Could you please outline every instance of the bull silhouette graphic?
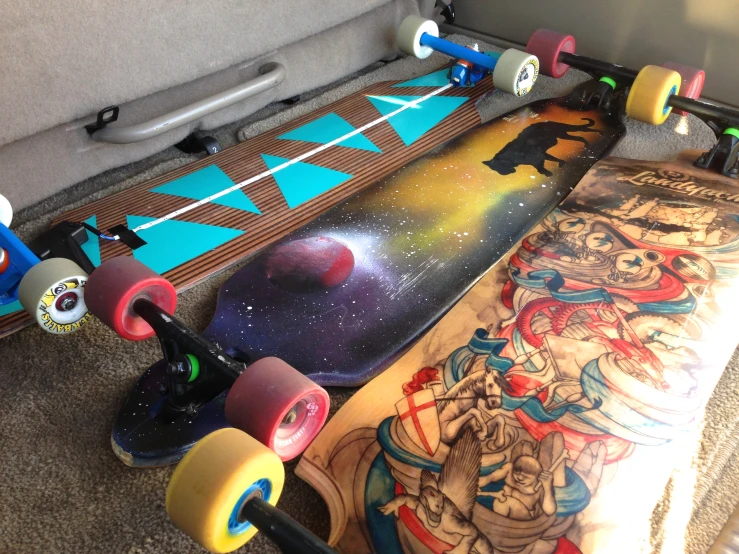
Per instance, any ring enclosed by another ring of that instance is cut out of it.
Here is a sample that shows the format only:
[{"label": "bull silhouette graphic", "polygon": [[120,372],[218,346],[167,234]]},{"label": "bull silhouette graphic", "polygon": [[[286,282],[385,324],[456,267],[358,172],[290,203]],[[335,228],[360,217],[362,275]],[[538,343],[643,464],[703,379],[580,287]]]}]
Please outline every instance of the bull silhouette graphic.
[{"label": "bull silhouette graphic", "polygon": [[581,132],[602,134],[602,131],[592,128],[596,122],[589,118],[581,118],[587,123],[578,125],[548,121],[532,124],[525,129],[514,139],[505,146],[490,160],[482,162],[488,167],[502,175],[509,175],[515,172],[517,167],[521,165],[529,165],[535,167],[540,174],[547,176],[552,176],[552,172],[546,169],[544,165],[545,161],[557,162],[562,167],[566,162],[546,152],[556,145],[560,139],[583,143],[586,147],[590,143],[583,137],[569,134],[575,132]]}]

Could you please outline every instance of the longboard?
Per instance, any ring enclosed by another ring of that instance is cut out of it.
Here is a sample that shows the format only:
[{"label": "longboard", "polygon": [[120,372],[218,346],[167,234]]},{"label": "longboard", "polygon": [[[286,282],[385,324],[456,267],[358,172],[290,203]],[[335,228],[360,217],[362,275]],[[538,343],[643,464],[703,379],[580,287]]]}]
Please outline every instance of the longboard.
[{"label": "longboard", "polygon": [[737,344],[734,322],[739,281],[739,188],[733,180],[691,165],[692,158],[656,163],[610,158],[595,165],[566,200],[523,238],[431,330],[385,372],[366,385],[339,410],[306,451],[295,471],[322,495],[332,516],[329,543],[346,553],[509,552],[575,554],[638,552],[651,515],[677,462],[692,452],[689,442],[712,391]]},{"label": "longboard", "polygon": [[[132,252],[124,243],[102,241],[88,231],[88,241],[83,248],[94,265],[115,256],[131,255],[169,279],[179,292],[187,289],[234,264],[300,226],[335,204],[432,149],[480,123],[476,102],[493,88],[491,79],[486,79],[473,88],[449,88],[401,113],[274,175],[269,175],[227,195],[138,233],[148,244]],[[386,81],[377,83],[242,143],[153,179],[63,214],[53,224],[63,221],[85,222],[104,231],[122,223],[131,228],[143,226],[216,193],[251,179],[284,163],[319,148],[424,96],[448,83],[447,69],[440,70],[409,81]],[[32,320],[17,302],[0,306],[0,338],[31,324]]]},{"label": "longboard", "polygon": [[[238,271],[220,289],[216,314],[202,336],[224,349],[230,355],[247,363],[268,356],[278,356],[321,385],[353,386],[367,382],[400,355],[419,335],[436,322],[525,232],[556,206],[593,164],[614,146],[625,131],[618,109],[588,108],[572,96],[535,102],[466,132],[343,202],[263,252]],[[227,390],[201,409],[195,419],[164,423],[155,408],[163,402],[159,390],[167,381],[166,364],[160,361],[145,372],[120,412],[112,432],[113,449],[126,464],[138,466],[159,465],[176,462],[200,437],[227,425],[223,410]]]}]

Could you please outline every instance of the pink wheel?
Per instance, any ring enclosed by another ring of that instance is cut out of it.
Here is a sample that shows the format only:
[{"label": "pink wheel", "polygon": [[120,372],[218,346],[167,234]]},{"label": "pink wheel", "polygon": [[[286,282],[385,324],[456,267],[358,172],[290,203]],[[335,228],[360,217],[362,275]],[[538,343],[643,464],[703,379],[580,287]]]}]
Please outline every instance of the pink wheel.
[{"label": "pink wheel", "polygon": [[538,29],[532,35],[526,47],[526,52],[534,55],[539,59],[540,67],[540,72],[548,76],[556,78],[562,78],[570,67],[566,64],[558,61],[560,53],[575,53],[576,43],[574,37],[546,29]]},{"label": "pink wheel", "polygon": [[283,361],[269,356],[251,364],[233,384],[226,399],[225,414],[230,424],[255,438],[273,450],[284,461],[294,458],[303,452],[319,432],[327,418],[330,400],[326,391]]},{"label": "pink wheel", "polygon": [[90,311],[123,338],[133,341],[146,339],[154,335],[154,330],[140,317],[134,312],[132,307],[135,300],[142,297],[147,298],[166,312],[173,313],[176,306],[176,291],[171,283],[163,277],[133,258],[122,256],[105,261],[89,276],[85,289],[85,301]]},{"label": "pink wheel", "polygon": [[[705,73],[703,70],[673,62],[665,62],[662,67],[678,72],[683,80],[678,94],[687,98],[696,99],[700,98],[705,80]],[[673,113],[683,116],[688,114],[681,110],[673,110]]]}]

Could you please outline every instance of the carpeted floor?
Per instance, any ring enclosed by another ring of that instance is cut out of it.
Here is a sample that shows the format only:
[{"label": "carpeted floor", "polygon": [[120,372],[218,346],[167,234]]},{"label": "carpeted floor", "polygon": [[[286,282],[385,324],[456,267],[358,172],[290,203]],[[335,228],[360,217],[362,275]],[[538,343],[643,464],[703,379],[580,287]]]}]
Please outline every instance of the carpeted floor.
[{"label": "carpeted floor", "polygon": [[[0,553],[103,553],[204,552],[169,522],[164,509],[164,492],[173,468],[143,470],[124,467],[111,452],[109,434],[116,411],[143,369],[160,355],[155,338],[141,343],[126,343],[95,320],[85,331],[66,337],[54,337],[32,327],[0,341]],[[735,454],[739,445],[739,360],[735,354],[708,406],[702,437],[696,437],[693,465],[677,469],[662,503],[654,511],[651,536],[644,536],[645,551],[669,554],[704,552],[731,512],[739,485],[739,460]],[[289,108],[283,105],[269,106],[245,121],[211,132],[226,146],[249,137],[382,79],[407,79],[420,75],[443,59],[436,56],[424,61],[406,58],[387,64],[378,64],[343,82],[303,97],[300,103]],[[161,174],[195,159],[170,149],[148,160],[98,176],[18,215],[14,229],[24,238],[31,237],[61,211]],[[660,128],[628,122],[629,134],[613,154],[641,159],[668,159],[684,148],[708,147],[714,139],[706,127],[692,116],[687,119],[687,136],[676,132],[680,120],[674,115]],[[287,464],[287,485],[278,506],[322,537],[328,536],[328,510],[315,492],[293,474],[294,463]],[[573,71],[559,81],[541,77],[533,95],[520,100],[496,91],[478,104],[484,121],[536,98],[562,95],[587,76]],[[205,328],[215,308],[216,291],[233,269],[180,295],[177,315],[196,330]],[[242,552],[278,552],[260,534]],[[334,413],[354,390],[330,389]],[[455,41],[469,43],[467,38],[454,36]]]}]

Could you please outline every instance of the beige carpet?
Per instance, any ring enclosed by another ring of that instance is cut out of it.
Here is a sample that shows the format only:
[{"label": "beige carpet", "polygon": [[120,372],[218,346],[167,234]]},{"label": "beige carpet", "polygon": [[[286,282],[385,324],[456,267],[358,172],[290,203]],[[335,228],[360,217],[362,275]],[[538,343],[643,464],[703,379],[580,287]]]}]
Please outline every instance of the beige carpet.
[{"label": "beige carpet", "polygon": [[[0,341],[0,553],[184,553],[204,551],[167,521],[163,497],[172,468],[141,470],[127,468],[117,460],[110,448],[110,430],[117,410],[143,369],[160,356],[155,338],[141,343],[125,343],[96,320],[84,331],[68,337],[54,337],[32,327]],[[704,552],[732,510],[739,487],[739,461],[735,455],[739,443],[739,359],[735,355],[709,404],[706,423],[691,467],[680,468],[653,516],[651,537],[644,537],[646,552],[670,554]],[[193,159],[170,149],[154,158],[100,176],[19,215],[18,233],[27,239],[46,226],[53,215],[78,204],[166,172]],[[423,62],[406,58],[371,70],[348,81],[310,95],[291,109],[272,105],[241,124],[240,137],[247,138],[380,79],[411,79],[438,62],[438,58]],[[673,115],[666,125],[656,128],[629,122],[629,134],[614,154],[643,159],[668,159],[684,148],[710,145],[711,133],[696,119],[690,117],[688,137],[674,133],[677,120]],[[323,538],[328,536],[327,509],[314,491],[293,475],[294,462],[287,465],[287,484],[279,506]],[[214,310],[217,288],[231,274],[231,270],[181,295],[177,315],[198,330],[205,328]],[[478,106],[485,121],[529,100],[494,93]],[[561,95],[586,76],[572,71],[560,82],[542,77],[532,98]],[[260,534],[242,552],[277,552]],[[332,389],[331,393],[334,411],[352,394],[352,390]],[[236,124],[214,133],[227,145],[234,142]]]}]

